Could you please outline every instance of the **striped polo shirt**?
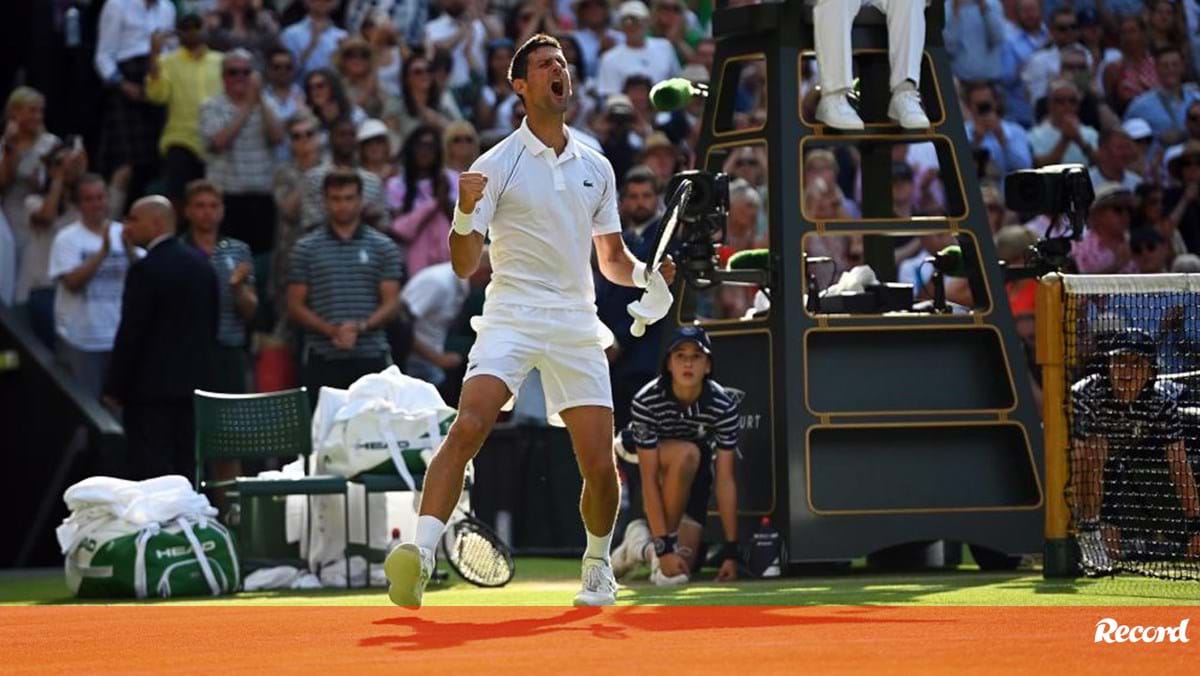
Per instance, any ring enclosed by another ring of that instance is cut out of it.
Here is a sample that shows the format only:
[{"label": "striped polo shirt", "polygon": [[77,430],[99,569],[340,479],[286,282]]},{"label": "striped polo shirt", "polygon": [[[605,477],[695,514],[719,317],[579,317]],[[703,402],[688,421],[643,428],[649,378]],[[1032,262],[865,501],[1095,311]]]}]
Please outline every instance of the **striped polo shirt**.
[{"label": "striped polo shirt", "polygon": [[[398,248],[388,237],[369,227],[361,224],[350,239],[343,240],[328,226],[322,227],[301,238],[292,250],[287,283],[307,285],[308,289],[306,302],[309,308],[325,321],[335,323],[366,321],[380,304],[379,287],[381,282],[401,279],[401,268]],[[306,330],[306,348],[326,358],[368,358],[387,353],[389,349],[384,330],[376,329],[359,335],[353,350],[336,349],[328,337]]]},{"label": "striped polo shirt", "polygon": [[703,449],[710,447],[725,450],[734,450],[738,444],[741,392],[723,387],[710,378],[705,381],[700,397],[687,406],[676,398],[671,388],[669,376],[660,376],[643,387],[633,398],[631,430],[637,448],[656,449],[660,440],[677,440],[694,442]]},{"label": "striped polo shirt", "polygon": [[[251,250],[247,244],[238,239],[220,236],[211,255],[196,244],[189,233],[183,236],[184,242],[206,257],[212,266],[218,280],[219,296],[219,322],[217,338],[219,344],[225,347],[241,347],[246,345],[247,324],[238,313],[229,280],[237,266],[243,262],[253,265]],[[244,283],[253,289],[255,285],[255,277],[252,268]]]}]

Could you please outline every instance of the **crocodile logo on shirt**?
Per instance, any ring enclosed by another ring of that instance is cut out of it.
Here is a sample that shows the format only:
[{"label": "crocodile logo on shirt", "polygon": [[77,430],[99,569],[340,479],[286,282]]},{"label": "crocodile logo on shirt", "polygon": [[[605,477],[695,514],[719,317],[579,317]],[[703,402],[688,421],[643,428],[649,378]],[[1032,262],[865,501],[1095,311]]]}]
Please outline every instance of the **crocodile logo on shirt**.
[{"label": "crocodile logo on shirt", "polygon": [[594,185],[592,181],[588,180],[585,179],[583,182],[583,186],[589,188],[594,187]]}]

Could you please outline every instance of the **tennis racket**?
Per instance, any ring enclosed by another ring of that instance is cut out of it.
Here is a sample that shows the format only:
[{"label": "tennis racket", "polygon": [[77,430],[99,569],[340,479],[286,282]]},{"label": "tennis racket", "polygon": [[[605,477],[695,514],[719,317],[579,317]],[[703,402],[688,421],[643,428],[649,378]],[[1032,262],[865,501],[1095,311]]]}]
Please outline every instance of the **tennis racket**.
[{"label": "tennis racket", "polygon": [[487,525],[472,515],[464,512],[462,519],[450,524],[441,544],[443,557],[454,571],[466,581],[480,587],[503,587],[514,577],[515,567],[511,550]]},{"label": "tennis racket", "polygon": [[693,188],[691,180],[681,180],[669,198],[661,226],[656,234],[654,245],[651,249],[651,258],[646,261],[646,277],[644,281],[648,284],[653,275],[658,269],[673,239],[680,215],[685,212],[692,195]]}]

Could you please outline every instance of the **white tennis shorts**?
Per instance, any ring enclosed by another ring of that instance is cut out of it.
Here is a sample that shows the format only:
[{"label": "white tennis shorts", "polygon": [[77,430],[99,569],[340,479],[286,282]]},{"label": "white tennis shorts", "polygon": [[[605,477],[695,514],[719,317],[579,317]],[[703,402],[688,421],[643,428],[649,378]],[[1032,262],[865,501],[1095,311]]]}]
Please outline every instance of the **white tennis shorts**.
[{"label": "white tennis shorts", "polygon": [[576,406],[591,405],[613,408],[608,363],[604,350],[613,343],[613,335],[600,321],[593,310],[567,310],[505,304],[485,305],[484,313],[470,321],[478,336],[469,354],[464,381],[479,375],[491,375],[503,381],[515,398],[531,368],[539,370],[545,397],[547,415],[552,424],[561,425],[560,412]]}]

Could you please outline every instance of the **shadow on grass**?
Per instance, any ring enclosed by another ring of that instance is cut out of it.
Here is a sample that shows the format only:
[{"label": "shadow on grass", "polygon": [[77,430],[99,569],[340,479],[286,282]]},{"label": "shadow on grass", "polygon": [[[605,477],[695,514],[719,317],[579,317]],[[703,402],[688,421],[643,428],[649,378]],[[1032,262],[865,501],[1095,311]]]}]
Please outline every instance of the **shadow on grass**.
[{"label": "shadow on grass", "polygon": [[587,634],[594,638],[623,640],[642,633],[667,634],[680,631],[719,631],[725,629],[743,629],[793,627],[836,624],[863,625],[927,623],[944,624],[952,620],[892,619],[872,616],[884,610],[858,607],[834,610],[818,616],[788,614],[787,609],[758,606],[730,606],[703,610],[653,606],[654,607],[576,608],[546,616],[499,621],[474,622],[430,619],[424,616],[393,617],[373,622],[374,626],[405,629],[404,634],[385,634],[361,639],[358,645],[365,648],[387,648],[399,651],[417,651],[453,648],[481,642],[540,636],[556,639]]},{"label": "shadow on grass", "polygon": [[619,597],[619,602],[632,604],[709,605],[732,604],[778,606],[844,605],[872,606],[921,603],[923,598],[934,595],[990,587],[1027,576],[1030,572],[992,573],[964,570],[893,572],[885,573],[869,569],[856,569],[841,574],[816,577],[792,577],[769,580],[741,580],[731,583],[719,583],[701,579],[681,587],[656,587],[647,582],[629,584]]},{"label": "shadow on grass", "polygon": [[1020,590],[1027,590],[1039,595],[1057,595],[1087,597],[1098,599],[1111,598],[1115,601],[1130,598],[1155,599],[1165,601],[1194,601],[1200,604],[1200,580],[1167,580],[1129,575],[1116,577],[1046,579],[1039,577],[1017,581],[1012,588]]}]

